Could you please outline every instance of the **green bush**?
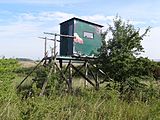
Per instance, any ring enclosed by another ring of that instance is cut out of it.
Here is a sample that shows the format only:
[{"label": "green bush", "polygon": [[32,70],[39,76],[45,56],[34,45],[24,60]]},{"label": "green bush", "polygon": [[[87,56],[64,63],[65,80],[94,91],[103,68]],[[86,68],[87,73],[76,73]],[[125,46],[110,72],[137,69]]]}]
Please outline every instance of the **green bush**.
[{"label": "green bush", "polygon": [[16,93],[15,86],[14,82],[16,75],[14,72],[19,66],[17,61],[13,59],[0,59],[0,117],[2,120],[4,119],[8,120],[6,119],[19,119],[20,112],[18,108],[18,105],[20,100],[17,95]]}]

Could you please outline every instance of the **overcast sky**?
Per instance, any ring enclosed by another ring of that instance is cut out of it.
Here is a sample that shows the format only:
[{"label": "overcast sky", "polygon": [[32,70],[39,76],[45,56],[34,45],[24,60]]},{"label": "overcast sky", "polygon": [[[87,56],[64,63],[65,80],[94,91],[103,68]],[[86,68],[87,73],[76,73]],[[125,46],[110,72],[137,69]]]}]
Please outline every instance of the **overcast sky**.
[{"label": "overcast sky", "polygon": [[[160,0],[0,0],[0,57],[4,56],[9,57],[22,57],[34,59],[39,59],[43,57],[43,43],[45,42],[37,37],[41,36],[45,36],[43,32],[59,33],[59,23],[71,18],[76,17],[84,19],[93,22],[104,25],[104,31],[107,27],[107,24],[111,24],[112,20],[117,14],[127,21],[128,20],[133,24],[134,24],[136,28],[140,28],[143,30],[149,26],[152,27],[150,32],[147,36],[142,43],[145,49],[145,54],[143,54],[151,59],[160,59],[160,40],[159,42],[160,34]],[[50,49],[51,43],[48,46],[48,50]],[[53,36],[46,36],[48,37],[52,38]]]}]

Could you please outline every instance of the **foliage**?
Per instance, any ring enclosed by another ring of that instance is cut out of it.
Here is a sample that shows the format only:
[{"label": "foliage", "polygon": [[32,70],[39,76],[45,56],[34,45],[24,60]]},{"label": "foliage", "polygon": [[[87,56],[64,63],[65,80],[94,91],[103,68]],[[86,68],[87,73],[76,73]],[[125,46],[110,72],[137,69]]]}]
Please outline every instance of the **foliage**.
[{"label": "foliage", "polygon": [[[47,83],[46,89],[45,87],[44,95],[45,95],[49,96],[48,95],[52,94],[53,90],[54,92],[57,84],[57,83],[56,79],[58,75],[55,75],[53,72],[53,70],[51,71],[50,72],[51,68],[52,65],[46,66],[48,67],[41,65],[30,75],[31,76],[27,78],[19,88],[18,91],[19,92],[22,94],[22,98],[26,98],[25,99],[32,96],[32,97],[39,96],[42,90],[42,88],[44,84],[45,81],[49,81]],[[20,76],[21,76],[23,72],[24,75],[22,76],[25,77],[35,68],[30,67],[32,68],[21,68],[16,71],[16,73]],[[50,75],[48,74],[51,73]]]},{"label": "foliage", "polygon": [[[150,27],[149,26],[141,36],[140,33],[140,29],[135,29],[133,25],[129,24],[129,22],[126,23],[122,21],[121,17],[116,17],[113,21],[113,26],[110,25],[108,29],[105,33],[102,34],[102,46],[99,50],[100,54],[98,56],[98,60],[97,62],[100,68],[108,74],[110,78],[111,78],[120,85],[119,89],[123,94],[123,91],[130,90],[135,92],[135,89],[138,89],[140,85],[142,88],[140,81],[142,80],[143,76],[148,76],[153,77],[153,70],[156,65],[155,63],[147,58],[140,57],[140,53],[144,52],[141,42],[146,35],[150,29]],[[106,36],[111,34],[113,36],[109,38],[107,42],[106,41]],[[125,89],[128,85],[130,89]]]},{"label": "foliage", "polygon": [[[38,68],[35,72],[34,81],[36,85],[35,89],[36,88],[34,91],[36,92],[36,89],[39,89],[41,91],[42,88],[45,81],[46,80],[48,79],[48,83],[46,89],[45,88],[45,93],[43,94],[47,95],[51,95],[55,90],[55,88],[57,84],[56,81],[57,83],[56,79],[57,81],[56,77],[57,79],[57,75],[54,74],[53,71],[50,71],[52,66],[44,67],[45,66],[40,66],[39,69]],[[49,76],[49,72],[51,72],[51,76]],[[37,93],[38,95],[40,94],[38,93]]]},{"label": "foliage", "polygon": [[16,96],[16,92],[13,82],[15,80],[16,74],[14,72],[19,66],[17,61],[13,59],[0,59],[0,118],[3,119],[10,119],[10,118],[14,119],[18,119],[19,117],[19,110],[17,105],[19,104],[19,99],[17,95]]},{"label": "foliage", "polygon": [[160,62],[155,62],[156,65],[153,70],[153,75],[156,80],[159,80],[160,78]]},{"label": "foliage", "polygon": [[18,67],[18,62],[14,59],[0,59],[0,71],[1,75],[7,73],[13,73]]},{"label": "foliage", "polygon": [[0,95],[0,99],[3,99],[4,96],[6,98],[11,91],[10,87],[11,89],[13,79],[16,77],[16,74],[14,74],[14,71],[17,69],[18,65],[17,61],[13,59],[8,59],[10,60],[6,59],[0,59],[0,89],[1,87]]},{"label": "foliage", "polygon": [[18,70],[17,68],[15,72],[20,76],[26,76],[28,74],[32,71],[34,67],[18,67]]}]

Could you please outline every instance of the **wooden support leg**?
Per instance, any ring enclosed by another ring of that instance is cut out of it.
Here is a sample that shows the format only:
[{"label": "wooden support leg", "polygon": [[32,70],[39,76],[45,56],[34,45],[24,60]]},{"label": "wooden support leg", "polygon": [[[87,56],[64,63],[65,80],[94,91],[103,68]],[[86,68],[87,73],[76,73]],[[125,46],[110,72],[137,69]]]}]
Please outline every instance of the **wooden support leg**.
[{"label": "wooden support leg", "polygon": [[66,82],[66,83],[69,87],[69,83],[65,75],[57,64],[55,62],[55,65],[60,73],[62,77]]},{"label": "wooden support leg", "polygon": [[[98,78],[99,80],[98,76],[99,72],[100,71],[96,70],[97,71],[95,75],[94,72],[93,73],[92,68],[89,67],[89,64],[88,66],[89,72],[90,72],[92,76],[95,81],[95,86],[96,90],[99,90],[99,81]],[[93,66],[95,65],[90,64]]]},{"label": "wooden support leg", "polygon": [[59,60],[59,62],[61,70],[62,70],[63,65],[62,60]]},{"label": "wooden support leg", "polygon": [[51,76],[53,71],[53,66],[50,70],[50,71],[45,81],[44,82],[41,92],[39,96],[43,96],[45,91],[45,89],[47,86],[49,80]]},{"label": "wooden support leg", "polygon": [[[85,75],[88,79],[88,61],[86,61],[85,64]],[[84,82],[84,87],[87,87],[88,85],[88,83],[86,79]]]},{"label": "wooden support leg", "polygon": [[97,79],[96,76],[92,70],[92,68],[90,68],[89,64],[88,67],[89,75],[90,73],[95,81]]},{"label": "wooden support leg", "polygon": [[70,60],[69,63],[69,81],[68,79],[69,83],[68,90],[70,93],[72,90],[72,60]]},{"label": "wooden support leg", "polygon": [[[55,56],[51,58],[51,64],[52,65],[48,75],[45,81],[44,81],[44,84],[43,84],[41,92],[39,96],[43,96],[44,92],[45,92],[45,88],[46,88],[49,80],[50,79],[54,69],[54,75],[56,71],[55,71],[56,70],[56,65],[55,64],[56,64],[56,61],[55,60],[56,60],[56,55],[58,54],[56,53]],[[52,59],[54,59],[52,60]],[[54,61],[53,60],[54,60]]]},{"label": "wooden support leg", "polygon": [[99,90],[99,86],[98,77],[98,72],[97,70],[96,77],[96,81],[95,79],[96,86],[96,90]]}]

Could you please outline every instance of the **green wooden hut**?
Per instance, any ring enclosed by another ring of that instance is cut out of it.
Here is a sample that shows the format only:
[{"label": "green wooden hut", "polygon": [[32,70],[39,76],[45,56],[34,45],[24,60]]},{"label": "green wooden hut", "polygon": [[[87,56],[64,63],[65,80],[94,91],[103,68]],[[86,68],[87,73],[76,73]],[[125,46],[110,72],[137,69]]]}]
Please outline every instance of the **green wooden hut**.
[{"label": "green wooden hut", "polygon": [[77,18],[74,17],[74,18],[68,20],[64,22],[60,23],[60,34],[65,35],[77,36],[75,37],[79,39],[61,37],[60,40],[60,56],[72,56],[76,55],[85,56],[92,56],[96,53],[98,48],[100,48],[101,44],[101,28],[104,26],[94,23],[84,20]]}]

